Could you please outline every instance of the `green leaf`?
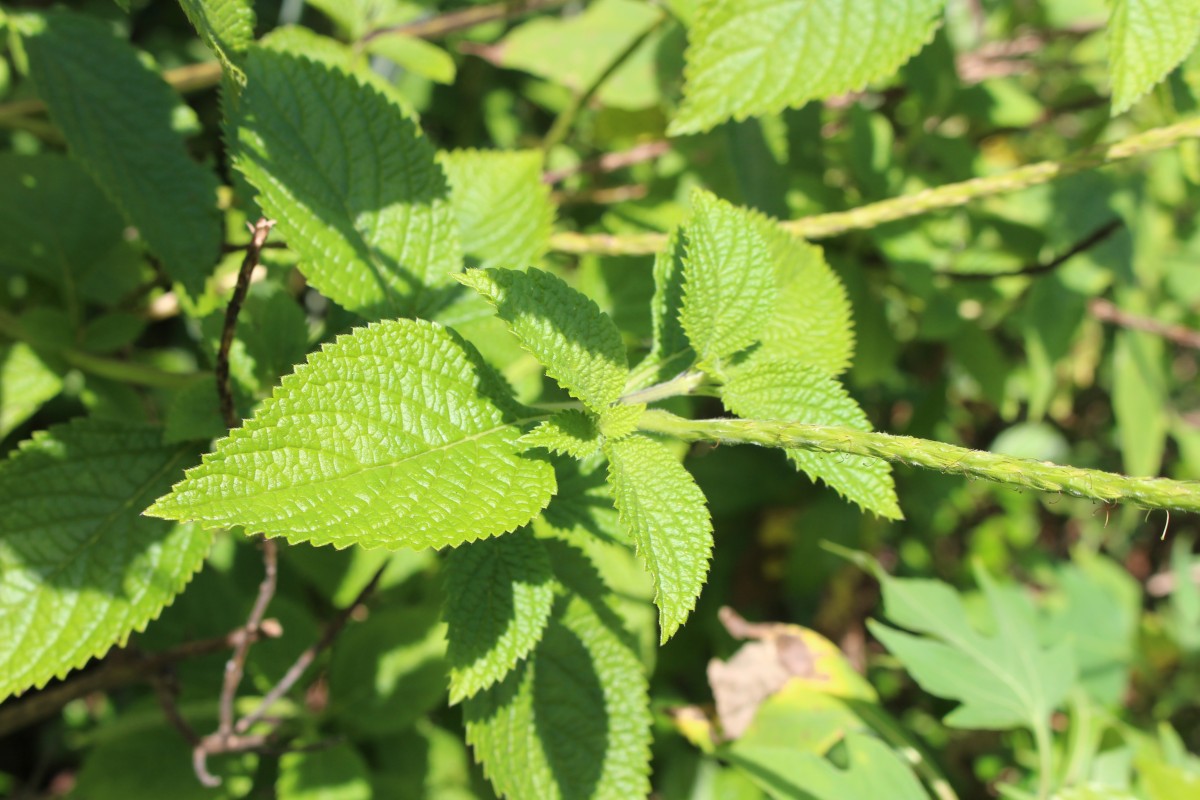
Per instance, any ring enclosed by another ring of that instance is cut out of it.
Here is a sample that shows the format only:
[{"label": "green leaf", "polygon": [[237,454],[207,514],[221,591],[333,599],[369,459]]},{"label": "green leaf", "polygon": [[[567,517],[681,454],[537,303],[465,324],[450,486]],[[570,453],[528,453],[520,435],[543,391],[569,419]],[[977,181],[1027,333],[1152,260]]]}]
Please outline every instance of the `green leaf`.
[{"label": "green leaf", "polygon": [[470,270],[459,277],[461,282],[477,291],[487,299],[521,342],[546,367],[546,373],[592,410],[599,411],[618,400],[624,387],[628,369],[623,341],[614,323],[589,297],[573,289],[557,276],[535,269],[524,272],[503,269]]},{"label": "green leaf", "polygon": [[62,380],[57,372],[46,365],[32,348],[22,342],[8,345],[0,345],[0,439],[6,436],[29,418],[47,401],[58,395],[62,388]]},{"label": "green leaf", "polygon": [[180,0],[180,5],[205,44],[217,55],[226,73],[232,75],[239,84],[245,84],[246,76],[238,65],[241,57],[254,40],[255,15],[252,5],[248,0]]},{"label": "green leaf", "polygon": [[1118,441],[1126,474],[1138,476],[1154,476],[1159,474],[1166,445],[1168,419],[1164,411],[1168,402],[1168,380],[1165,367],[1163,342],[1161,338],[1147,333],[1129,330],[1121,330],[1116,333],[1113,355],[1113,375],[1112,403]]},{"label": "green leaf", "polygon": [[684,259],[684,286],[680,320],[690,342],[703,364],[709,366],[745,348],[758,339],[775,307],[775,275],[769,251],[759,232],[762,216],[728,204],[708,192],[698,191],[693,196],[693,211],[686,228],[686,255]]},{"label": "green leaf", "polygon": [[1123,113],[1181,63],[1195,47],[1200,34],[1200,0],[1114,0],[1107,31],[1110,54],[1110,70],[1113,89],[1113,115]]},{"label": "green leaf", "polygon": [[1075,681],[1076,669],[1070,643],[1061,641],[1046,649],[1038,643],[1035,617],[1031,603],[1021,591],[999,586],[980,568],[975,571],[992,618],[992,634],[983,634],[971,625],[962,598],[947,585],[935,580],[893,578],[876,569],[883,591],[885,615],[894,623],[924,636],[917,636],[870,621],[870,631],[895,655],[924,690],[939,697],[958,701],[962,704],[945,718],[946,724],[956,727],[1002,730],[1022,726],[1034,729],[1047,725],[1051,713],[1062,704]]},{"label": "green leaf", "polygon": [[571,409],[558,413],[552,418],[542,422],[533,430],[522,437],[520,443],[527,447],[542,447],[553,453],[570,456],[577,459],[586,458],[599,450],[601,443],[600,433],[593,415],[584,411]]},{"label": "green leaf", "polygon": [[608,439],[622,439],[637,430],[637,425],[646,409],[646,404],[634,404],[630,403],[611,406],[603,411],[600,417],[599,426],[601,433]]},{"label": "green leaf", "polygon": [[310,751],[286,753],[279,758],[279,773],[275,788],[275,796],[280,800],[372,800],[369,766],[352,745],[343,743],[328,747],[319,747]]},{"label": "green leaf", "polygon": [[549,619],[554,602],[554,587],[549,559],[542,545],[526,528],[511,534],[479,542],[454,550],[446,564],[445,606],[444,615],[448,628],[448,658],[451,665],[450,687],[451,703],[457,703],[491,686],[503,678],[538,645]]},{"label": "green leaf", "polygon": [[193,520],[220,527],[238,526],[294,542],[396,548],[443,547],[511,531],[524,524],[546,505],[555,488],[552,466],[519,453],[519,431],[500,410],[511,403],[469,345],[434,323],[398,319],[360,328],[310,356],[243,427],[232,432],[147,513],[168,518]]},{"label": "green leaf", "polygon": [[499,684],[465,702],[467,737],[498,794],[517,800],[564,800],[580,798],[635,798],[649,795],[650,723],[648,687],[638,659],[621,634],[587,602],[578,596],[561,599],[542,640],[529,658]]},{"label": "green leaf", "polygon": [[[726,409],[744,418],[799,422],[806,424],[843,427],[867,431],[872,429],[863,411],[838,382],[815,367],[790,361],[761,358],[756,355],[732,371],[720,392]],[[804,450],[788,450],[789,460],[813,480],[823,481],[840,494],[865,509],[889,519],[902,519],[903,515],[898,505],[890,464],[880,459]]]},{"label": "green leaf", "polygon": [[194,453],[189,447],[163,447],[158,429],[82,418],[34,435],[0,464],[0,572],[5,578],[0,603],[3,634],[0,638],[0,699],[46,683],[126,642],[131,632],[143,630],[182,589],[201,565],[212,537],[193,526],[179,526],[139,516],[142,509],[165,489]]},{"label": "green leaf", "polygon": [[258,203],[266,214],[278,221],[278,230],[301,257],[301,269],[315,288],[350,310],[370,318],[425,314],[442,303],[449,275],[461,268],[456,222],[448,200],[448,189],[433,148],[402,108],[380,92],[337,67],[282,52],[251,47],[244,65],[249,82],[236,104],[230,123],[236,146],[235,165],[259,192]]},{"label": "green leaf", "polygon": [[454,59],[446,50],[420,38],[395,34],[372,37],[366,43],[366,51],[371,54],[380,56],[392,62],[403,69],[441,84],[453,84],[456,76],[456,65]]},{"label": "green leaf", "polygon": [[705,0],[689,33],[683,102],[667,131],[672,136],[705,131],[724,121],[775,113],[788,107],[797,108],[814,99],[823,99],[863,88],[869,82],[888,77],[933,38],[945,0]]},{"label": "green leaf", "polygon": [[543,159],[540,151],[494,151],[458,150],[439,154],[439,161],[446,174],[451,190],[450,198],[457,218],[464,253],[483,267],[524,267],[536,264],[547,251],[555,210],[550,198],[550,187],[542,181]]},{"label": "green leaf", "polygon": [[31,73],[51,116],[66,138],[71,156],[79,161],[120,209],[171,276],[197,295],[218,259],[221,239],[215,174],[189,158],[183,138],[171,125],[181,100],[156,71],[148,67],[128,43],[115,37],[106,26],[91,18],[67,13],[50,13],[22,18],[21,27]]},{"label": "green leaf", "polygon": [[681,226],[671,231],[666,248],[656,255],[653,270],[655,290],[651,303],[653,341],[650,352],[637,369],[638,376],[644,376],[635,388],[670,379],[694,363],[695,357],[680,319],[683,302],[684,284],[685,232]]},{"label": "green leaf", "polygon": [[693,608],[706,579],[713,546],[712,525],[704,496],[690,474],[666,446],[645,436],[634,435],[605,443],[605,452],[609,460],[609,480],[623,529],[627,532],[655,585],[655,602],[660,611],[661,641],[665,643],[683,623]]}]

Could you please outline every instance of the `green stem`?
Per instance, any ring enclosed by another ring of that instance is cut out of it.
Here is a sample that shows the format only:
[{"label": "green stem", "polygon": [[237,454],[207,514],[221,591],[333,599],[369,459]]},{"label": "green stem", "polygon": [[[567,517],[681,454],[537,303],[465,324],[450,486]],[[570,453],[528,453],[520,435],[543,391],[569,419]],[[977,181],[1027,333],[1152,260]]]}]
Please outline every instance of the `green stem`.
[{"label": "green stem", "polygon": [[[1200,117],[1184,122],[1139,133],[1115,143],[1102,145],[1061,161],[1038,162],[998,174],[945,185],[903,196],[861,206],[849,211],[815,215],[781,223],[783,227],[798,238],[819,239],[858,229],[865,229],[936,210],[957,207],[976,199],[1019,190],[1046,183],[1052,180],[1170,147],[1186,140],[1200,137]],[[665,248],[667,235],[652,233],[619,236],[606,234],[591,235],[572,232],[560,232],[551,236],[551,250],[567,253],[594,253],[604,255],[634,255],[653,254]]]},{"label": "green stem", "polygon": [[706,377],[703,373],[695,371],[686,371],[667,381],[632,392],[622,397],[620,402],[626,404],[636,404],[641,403],[648,404],[673,397],[695,393],[705,381]]},{"label": "green stem", "polygon": [[1037,796],[1039,800],[1045,800],[1049,798],[1052,784],[1053,758],[1051,739],[1046,720],[1041,720],[1033,729],[1039,764],[1039,773],[1037,782],[1038,790]]},{"label": "green stem", "polygon": [[688,420],[657,409],[643,415],[639,424],[642,430],[669,435],[689,441],[712,441],[872,457],[952,474],[960,474],[1024,488],[1060,493],[1112,503],[1126,503],[1144,508],[1200,512],[1200,482],[1132,477],[979,451],[928,440],[846,428],[760,420],[718,419]]}]

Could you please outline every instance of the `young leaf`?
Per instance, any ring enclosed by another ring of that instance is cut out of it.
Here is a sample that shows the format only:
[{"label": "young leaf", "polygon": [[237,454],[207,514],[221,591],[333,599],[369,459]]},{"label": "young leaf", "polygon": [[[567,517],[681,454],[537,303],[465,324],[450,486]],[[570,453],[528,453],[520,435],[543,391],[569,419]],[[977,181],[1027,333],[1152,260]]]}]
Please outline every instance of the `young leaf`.
[{"label": "young leaf", "polygon": [[487,299],[521,342],[545,367],[548,374],[593,411],[600,411],[618,399],[623,389],[628,371],[624,345],[615,324],[592,300],[549,273],[534,269],[524,272],[503,269],[470,270],[458,277],[461,282],[477,291]]},{"label": "young leaf", "polygon": [[[760,358],[756,355],[732,371],[720,393],[726,409],[746,419],[765,419],[872,430],[864,413],[838,382],[814,367],[789,361]],[[903,515],[898,506],[890,464],[880,459],[804,450],[788,450],[788,456],[795,466],[815,481],[820,479],[843,496],[864,508],[889,519],[902,519]]]},{"label": "young leaf", "polygon": [[254,30],[255,17],[252,3],[247,0],[180,0],[180,5],[206,45],[216,54],[226,72],[234,77],[239,84],[244,84],[246,77],[238,65],[241,56],[254,40]]},{"label": "young leaf", "polygon": [[135,50],[94,19],[67,12],[22,17],[20,26],[32,76],[56,124],[62,129],[73,158],[79,160],[160,259],[170,275],[193,293],[199,293],[218,258],[221,239],[215,174],[189,158],[183,138],[171,125],[180,100],[158,73],[146,66]]},{"label": "young leaf", "polygon": [[58,395],[62,388],[62,380],[57,372],[48,367],[28,345],[19,342],[8,345],[0,345],[0,440],[7,435],[36,412],[45,402]]},{"label": "young leaf", "polygon": [[797,108],[814,99],[822,99],[862,88],[869,82],[889,76],[931,40],[946,0],[704,0],[689,36],[684,100],[667,132],[672,136],[705,131],[726,120],[776,113],[787,107]]},{"label": "young leaf", "polygon": [[972,626],[961,598],[950,586],[935,580],[891,578],[878,567],[875,571],[882,585],[885,615],[894,623],[924,636],[916,636],[870,620],[869,629],[897,657],[921,687],[934,695],[962,703],[944,719],[954,727],[1002,730],[1023,725],[1032,729],[1047,725],[1049,716],[1066,698],[1076,678],[1076,668],[1070,643],[1063,640],[1046,649],[1039,644],[1033,608],[1023,593],[1002,590],[981,568],[975,571],[991,614],[993,633],[984,635]]},{"label": "young leaf", "polygon": [[587,412],[572,409],[560,412],[550,419],[543,422],[520,439],[520,443],[528,447],[542,447],[554,453],[580,459],[586,458],[598,451],[601,445],[600,432],[592,415]]},{"label": "young leaf", "polygon": [[622,439],[637,430],[637,425],[646,408],[646,404],[617,404],[604,410],[600,416],[599,427],[602,434],[608,439]]},{"label": "young leaf", "polygon": [[212,526],[244,525],[249,531],[315,544],[396,548],[444,547],[515,530],[543,508],[555,490],[553,470],[548,463],[520,454],[519,429],[501,412],[512,400],[505,398],[470,346],[439,325],[422,321],[398,320],[374,324],[337,339],[288,376],[255,416],[226,438],[146,513],[167,518],[200,521]]},{"label": "young leaf", "polygon": [[82,418],[34,435],[0,464],[0,571],[5,581],[0,603],[0,699],[46,683],[124,643],[132,632],[143,630],[183,588],[203,562],[212,537],[195,526],[175,525],[139,516],[141,510],[163,491],[195,453],[189,446],[162,446],[159,429]]},{"label": "young leaf", "polygon": [[441,302],[448,276],[461,268],[456,221],[448,200],[448,188],[432,147],[406,113],[386,96],[336,67],[283,52],[251,47],[244,64],[249,83],[236,102],[231,121],[237,148],[234,164],[260,193],[257,199],[265,214],[279,221],[278,230],[302,258],[301,269],[314,287],[351,311],[373,318],[427,313]]},{"label": "young leaf", "polygon": [[562,597],[541,641],[528,659],[502,682],[465,702],[467,737],[498,794],[517,800],[572,800],[576,798],[641,798],[649,794],[650,723],[648,688],[641,664],[620,630],[580,596]]},{"label": "young leaf", "polygon": [[704,496],[692,477],[666,446],[645,436],[632,435],[622,439],[607,441],[604,449],[609,461],[609,479],[622,526],[636,546],[637,552],[654,581],[656,604],[660,611],[661,641],[665,643],[686,619],[694,606],[706,579],[713,545],[711,521]]},{"label": "young leaf", "polygon": [[447,623],[448,657],[451,667],[450,685],[451,703],[457,703],[491,686],[508,674],[537,645],[549,620],[554,601],[553,577],[549,559],[542,544],[526,529],[455,550],[446,562],[445,608],[444,615]]},{"label": "young leaf", "polygon": [[1200,35],[1200,0],[1114,0],[1107,31],[1110,53],[1110,69],[1113,88],[1113,116],[1122,113],[1163,79],[1193,50]]},{"label": "young leaf", "polygon": [[683,298],[680,319],[689,341],[703,363],[712,366],[716,362],[745,348],[758,339],[775,307],[775,277],[769,251],[759,232],[761,217],[720,200],[710,193],[698,191],[694,194],[692,214],[686,228],[686,255],[684,259]]},{"label": "young leaf", "polygon": [[634,389],[670,379],[694,363],[695,357],[680,320],[684,289],[684,265],[686,236],[683,227],[676,227],[669,236],[666,248],[656,255],[653,270],[655,289],[651,304],[653,341],[650,352],[635,371],[640,379]]},{"label": "young leaf", "polygon": [[521,151],[515,152],[461,150],[439,154],[438,160],[445,172],[451,189],[450,198],[458,221],[463,250],[468,257],[477,260],[480,267],[523,267],[535,264],[547,250],[554,215],[549,186],[542,181],[543,158],[541,151]]}]

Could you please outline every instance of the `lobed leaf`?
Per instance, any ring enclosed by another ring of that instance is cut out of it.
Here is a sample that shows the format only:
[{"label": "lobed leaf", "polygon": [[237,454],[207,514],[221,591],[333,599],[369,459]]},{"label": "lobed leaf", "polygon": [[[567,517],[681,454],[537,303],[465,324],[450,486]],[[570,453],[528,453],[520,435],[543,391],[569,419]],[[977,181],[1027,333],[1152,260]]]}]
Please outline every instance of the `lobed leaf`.
[{"label": "lobed leaf", "polygon": [[244,65],[248,82],[232,113],[230,124],[236,146],[235,165],[259,192],[258,203],[266,214],[278,221],[278,230],[301,257],[301,270],[317,289],[350,310],[370,318],[425,314],[442,304],[450,274],[461,268],[457,229],[444,175],[436,162],[434,149],[403,109],[384,94],[335,65],[269,49],[250,48]]},{"label": "lobed leaf", "polygon": [[175,474],[194,456],[190,446],[163,446],[158,428],[82,418],[34,435],[0,464],[0,572],[4,577],[0,593],[0,699],[30,688],[39,688],[127,641],[131,632],[143,630],[182,589],[201,566],[212,538],[194,526],[172,524],[139,516],[141,509],[168,487]]},{"label": "lobed leaf", "polygon": [[558,277],[537,269],[524,272],[504,269],[468,270],[458,280],[477,291],[489,301],[519,340],[546,367],[546,373],[593,411],[600,411],[618,399],[625,385],[628,369],[624,345],[616,326],[589,297],[573,289]]},{"label": "lobed leaf", "polygon": [[146,513],[222,527],[237,525],[294,542],[396,548],[443,547],[511,531],[526,523],[547,504],[556,487],[551,465],[520,454],[519,430],[503,412],[513,404],[470,346],[439,325],[422,321],[399,320],[377,323],[338,338],[299,367],[240,429],[235,430]]},{"label": "lobed leaf", "polygon": [[245,84],[246,76],[238,64],[243,53],[253,43],[255,18],[253,4],[247,0],[180,0],[180,5],[205,44],[216,54],[224,70],[240,84]]},{"label": "lobed leaf", "polygon": [[1164,78],[1190,54],[1200,37],[1200,0],[1114,0],[1107,31],[1110,54],[1110,71],[1113,90],[1113,115],[1123,113]]},{"label": "lobed leaf", "polygon": [[609,480],[622,527],[627,533],[655,584],[655,602],[660,611],[661,641],[665,643],[683,623],[694,607],[706,579],[713,546],[712,525],[704,496],[690,474],[666,446],[645,436],[637,434],[606,442],[604,450],[609,460]]},{"label": "lobed leaf", "polygon": [[797,108],[814,99],[823,99],[863,88],[868,82],[888,77],[933,38],[945,0],[703,0],[689,36],[683,101],[667,132],[674,136],[704,131],[728,120],[775,113],[788,107]]}]

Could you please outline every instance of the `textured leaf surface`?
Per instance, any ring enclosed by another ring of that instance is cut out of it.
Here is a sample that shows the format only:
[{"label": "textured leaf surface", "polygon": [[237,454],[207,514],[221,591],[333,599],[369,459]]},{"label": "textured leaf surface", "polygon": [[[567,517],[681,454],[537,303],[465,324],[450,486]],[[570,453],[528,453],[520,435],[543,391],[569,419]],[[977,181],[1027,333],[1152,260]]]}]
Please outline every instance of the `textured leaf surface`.
[{"label": "textured leaf surface", "polygon": [[528,660],[499,684],[467,701],[465,708],[467,738],[498,793],[513,798],[548,800],[646,797],[649,792],[650,723],[648,689],[639,659],[611,622],[579,596],[561,600],[543,638]]},{"label": "textured leaf surface", "polygon": [[1110,50],[1110,68],[1113,91],[1113,115],[1122,113],[1163,79],[1193,50],[1200,35],[1200,0],[1114,0],[1107,32]]},{"label": "textured leaf surface", "polygon": [[232,124],[238,150],[234,163],[259,192],[258,201],[265,213],[277,220],[283,237],[301,256],[301,269],[313,285],[340,305],[370,318],[417,315],[437,307],[450,274],[461,268],[456,221],[448,199],[448,187],[433,148],[406,113],[386,96],[333,65],[282,52],[251,48],[245,61],[248,83],[236,106]]},{"label": "textured leaf surface", "polygon": [[142,630],[180,592],[203,561],[212,537],[193,526],[180,526],[139,516],[142,509],[164,491],[194,454],[190,447],[162,446],[158,429],[83,418],[38,434],[0,463],[0,591],[0,698],[44,684],[125,642],[132,632]]},{"label": "textured leaf surface", "polygon": [[503,678],[536,646],[549,620],[554,601],[553,578],[549,559],[542,545],[526,528],[512,534],[478,542],[455,550],[447,561],[445,593],[447,600],[444,614],[448,628],[448,658],[451,665],[450,691],[452,703],[456,703],[487,688]]},{"label": "textured leaf surface", "polygon": [[694,194],[692,215],[686,227],[686,255],[684,259],[684,286],[680,319],[689,341],[701,360],[709,365],[746,347],[758,339],[775,307],[775,277],[769,251],[759,231],[760,216],[720,200],[706,191]]},{"label": "textured leaf surface", "polygon": [[106,191],[174,279],[195,294],[202,290],[206,277],[217,261],[222,234],[216,202],[217,181],[214,173],[189,158],[182,136],[172,128],[172,118],[181,101],[160,75],[144,64],[136,51],[96,20],[67,13],[51,13],[39,18],[23,17],[24,44],[32,75],[52,117],[65,136],[72,156],[83,164],[101,188]]},{"label": "textured leaf surface", "polygon": [[654,581],[656,604],[660,611],[661,641],[665,642],[683,623],[694,607],[706,579],[713,546],[711,521],[704,496],[690,474],[666,446],[645,436],[634,435],[606,443],[605,452],[609,460],[609,479],[622,526],[636,546],[637,552]]},{"label": "textured leaf surface", "polygon": [[936,696],[959,701],[961,705],[945,718],[946,724],[966,728],[1005,729],[1019,726],[1034,727],[1046,725],[1050,714],[1065,700],[1077,674],[1070,643],[1061,641],[1048,648],[1039,644],[1032,604],[1019,590],[997,586],[981,568],[976,574],[991,614],[993,633],[984,635],[971,625],[962,598],[947,585],[936,580],[891,578],[877,569],[882,586],[885,614],[893,623],[922,635],[913,635],[870,621],[870,630],[897,657],[921,687]]},{"label": "textured leaf surface", "polygon": [[372,800],[369,766],[352,745],[344,743],[330,747],[316,748],[310,751],[286,753],[279,758],[279,774],[275,787],[277,800]]},{"label": "textured leaf surface", "polygon": [[519,268],[535,264],[547,250],[554,215],[549,186],[542,181],[543,158],[540,151],[501,152],[495,151],[459,150],[440,154],[439,159],[451,187],[451,202],[458,220],[463,252],[483,267]]},{"label": "textured leaf surface", "polygon": [[4,437],[35,413],[46,402],[58,394],[62,388],[62,381],[59,374],[46,365],[30,347],[22,342],[9,345],[0,345],[0,438]]},{"label": "textured leaf surface", "polygon": [[945,0],[705,0],[689,33],[684,100],[668,131],[673,136],[706,130],[726,120],[768,114],[862,88],[869,82],[889,76],[933,38]]},{"label": "textured leaf surface", "polygon": [[236,525],[294,542],[396,548],[444,547],[513,530],[544,508],[555,488],[551,465],[518,453],[520,431],[500,411],[508,402],[471,347],[440,326],[422,321],[397,320],[378,323],[338,338],[299,367],[247,423],[224,440],[148,513],[226,527]]},{"label": "textured leaf surface", "polygon": [[623,389],[628,371],[624,345],[615,324],[590,298],[570,287],[559,278],[541,270],[522,272],[504,269],[488,269],[465,272],[459,280],[484,295],[521,342],[545,367],[548,374],[592,410],[599,411],[618,399]]},{"label": "textured leaf surface", "polygon": [[244,83],[245,75],[237,64],[242,53],[250,46],[254,38],[254,11],[250,0],[180,0],[180,5],[206,45],[217,55],[226,71],[240,83]]},{"label": "textured leaf surface", "polygon": [[[838,382],[815,367],[790,361],[754,357],[731,373],[722,390],[722,400],[730,411],[746,419],[766,419],[871,430],[871,425],[858,405]],[[788,458],[813,480],[821,480],[842,495],[865,509],[890,519],[903,519],[896,496],[890,464],[880,459],[802,450],[788,450]]]},{"label": "textured leaf surface", "polygon": [[580,459],[586,458],[596,452],[601,445],[600,432],[592,415],[581,410],[566,410],[541,423],[520,439],[521,443],[528,447],[542,447],[554,453]]},{"label": "textured leaf surface", "polygon": [[683,301],[684,251],[685,235],[682,227],[677,227],[670,234],[665,249],[656,254],[653,268],[654,292],[651,302],[652,343],[650,351],[635,369],[635,379],[630,389],[638,389],[674,377],[695,362],[695,356],[679,318]]}]

